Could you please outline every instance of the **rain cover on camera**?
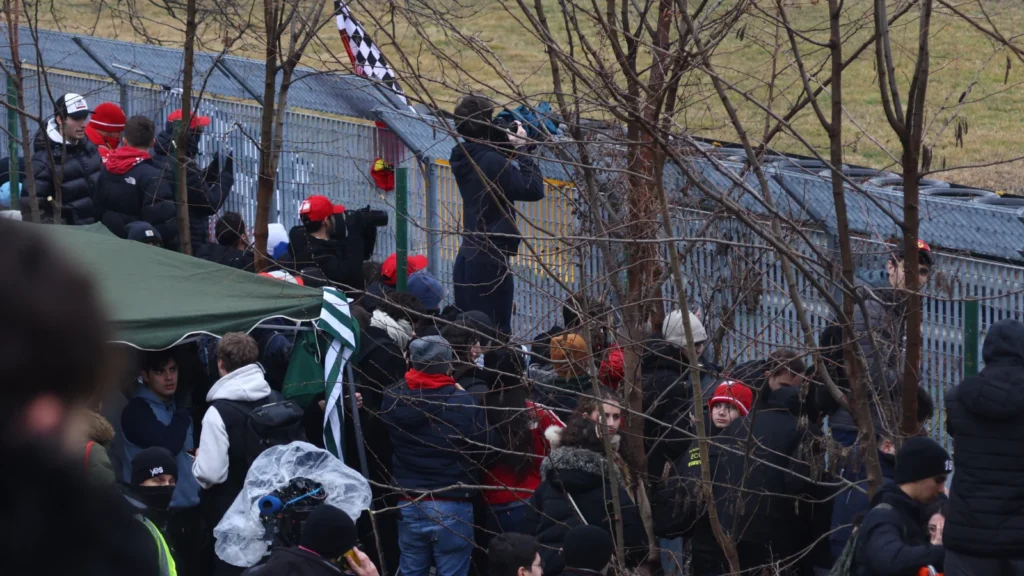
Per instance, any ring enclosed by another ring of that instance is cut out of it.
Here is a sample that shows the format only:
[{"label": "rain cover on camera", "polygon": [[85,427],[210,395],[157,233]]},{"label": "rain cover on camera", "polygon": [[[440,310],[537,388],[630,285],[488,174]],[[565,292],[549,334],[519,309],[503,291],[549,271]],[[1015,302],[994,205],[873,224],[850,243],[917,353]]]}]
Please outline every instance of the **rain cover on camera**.
[{"label": "rain cover on camera", "polygon": [[327,495],[325,503],[343,510],[355,521],[370,506],[371,492],[368,482],[360,474],[326,451],[304,442],[293,442],[286,445],[271,447],[257,457],[246,476],[244,487],[214,530],[216,555],[222,560],[235,566],[246,567],[256,565],[268,549],[257,503],[259,499],[284,486],[297,477],[307,478],[322,484]]}]

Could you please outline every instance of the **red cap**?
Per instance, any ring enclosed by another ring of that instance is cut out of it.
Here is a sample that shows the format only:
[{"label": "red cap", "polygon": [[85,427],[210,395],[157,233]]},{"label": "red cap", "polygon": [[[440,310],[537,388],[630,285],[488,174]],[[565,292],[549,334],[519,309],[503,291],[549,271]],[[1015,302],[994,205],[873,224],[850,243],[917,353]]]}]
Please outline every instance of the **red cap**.
[{"label": "red cap", "polygon": [[708,402],[709,408],[719,403],[726,403],[736,407],[743,416],[746,416],[749,412],[753,402],[753,394],[750,388],[741,382],[737,381],[727,381],[722,383],[717,387],[713,396]]},{"label": "red cap", "polygon": [[[198,127],[206,127],[210,125],[211,121],[208,116],[193,115],[191,119],[190,124],[190,129],[194,129]],[[181,121],[183,114],[181,109],[177,109],[170,114],[167,118],[167,122],[172,122]]]},{"label": "red cap", "polygon": [[[381,267],[381,274],[386,285],[393,286],[397,285],[397,253],[392,253],[384,262]],[[426,268],[428,264],[427,256],[422,255],[409,255],[407,258],[407,277]]]},{"label": "red cap", "polygon": [[918,239],[917,244],[919,251],[922,251],[931,252],[931,249],[929,245],[922,240]]},{"label": "red cap", "polygon": [[126,116],[123,110],[117,104],[110,102],[105,102],[96,106],[90,119],[89,125],[96,129],[109,132],[118,132],[123,131],[126,121]]},{"label": "red cap", "polygon": [[320,195],[313,195],[301,203],[299,210],[299,214],[307,217],[309,221],[316,222],[320,222],[324,220],[329,216],[333,214],[341,214],[345,212],[345,207],[339,204],[335,206],[327,197]]}]

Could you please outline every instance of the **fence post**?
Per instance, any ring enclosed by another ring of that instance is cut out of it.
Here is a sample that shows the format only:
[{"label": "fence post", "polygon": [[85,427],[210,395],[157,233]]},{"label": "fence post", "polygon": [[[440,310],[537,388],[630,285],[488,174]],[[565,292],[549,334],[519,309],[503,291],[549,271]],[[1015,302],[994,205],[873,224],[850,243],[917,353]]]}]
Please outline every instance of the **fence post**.
[{"label": "fence post", "polygon": [[963,373],[964,377],[975,376],[978,372],[978,362],[979,340],[980,325],[979,320],[979,302],[975,299],[969,299],[964,302],[964,330],[963,335],[964,357]]},{"label": "fence post", "polygon": [[396,169],[396,254],[397,290],[405,291],[407,287],[408,226],[408,195],[407,168],[400,167]]},{"label": "fence post", "polygon": [[9,105],[7,115],[8,145],[9,159],[9,173],[10,209],[15,211],[20,210],[20,197],[18,151],[18,112],[20,108],[17,95],[16,82],[9,74],[7,80],[7,99]]},{"label": "fence post", "polygon": [[114,71],[112,67],[98,57],[88,46],[81,37],[75,36],[72,39],[79,48],[104,71],[119,88],[119,104],[122,109],[127,114],[129,110],[127,86],[121,80]]},{"label": "fence post", "polygon": [[427,188],[426,192],[427,242],[428,269],[435,277],[440,278],[440,244],[441,240],[440,231],[441,225],[439,201],[439,170],[435,160],[429,157],[424,159],[427,164]]}]

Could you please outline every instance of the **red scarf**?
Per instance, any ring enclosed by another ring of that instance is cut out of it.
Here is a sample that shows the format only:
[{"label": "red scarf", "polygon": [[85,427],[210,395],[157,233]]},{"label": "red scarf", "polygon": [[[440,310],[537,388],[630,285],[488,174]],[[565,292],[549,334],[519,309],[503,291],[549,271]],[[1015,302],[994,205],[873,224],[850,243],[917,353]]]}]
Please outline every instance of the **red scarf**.
[{"label": "red scarf", "polygon": [[113,174],[122,175],[126,173],[133,167],[141,162],[150,159],[148,151],[135,148],[128,146],[122,146],[109,153],[105,163],[105,167],[107,171]]},{"label": "red scarf", "polygon": [[410,369],[405,374],[405,380],[408,386],[412,390],[420,390],[425,389],[432,390],[456,384],[452,376],[444,374],[431,374],[422,372],[414,369]]},{"label": "red scarf", "polygon": [[109,137],[101,134],[90,124],[86,126],[85,131],[87,137],[92,143],[96,145],[100,153],[104,158],[112,151],[119,147],[121,140],[117,137]]}]

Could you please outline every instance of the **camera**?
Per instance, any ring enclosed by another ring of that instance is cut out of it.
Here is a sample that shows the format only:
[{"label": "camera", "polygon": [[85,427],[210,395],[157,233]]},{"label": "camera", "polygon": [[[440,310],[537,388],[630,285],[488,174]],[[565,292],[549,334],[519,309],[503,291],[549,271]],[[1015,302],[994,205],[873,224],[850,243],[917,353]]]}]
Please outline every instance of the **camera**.
[{"label": "camera", "polygon": [[297,477],[284,486],[259,499],[257,503],[260,514],[260,520],[264,527],[264,540],[273,546],[281,546],[288,547],[298,545],[305,522],[311,512],[326,500],[327,494],[322,484],[306,478]]}]

